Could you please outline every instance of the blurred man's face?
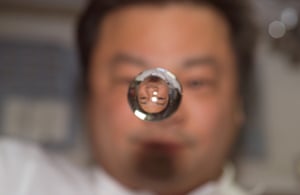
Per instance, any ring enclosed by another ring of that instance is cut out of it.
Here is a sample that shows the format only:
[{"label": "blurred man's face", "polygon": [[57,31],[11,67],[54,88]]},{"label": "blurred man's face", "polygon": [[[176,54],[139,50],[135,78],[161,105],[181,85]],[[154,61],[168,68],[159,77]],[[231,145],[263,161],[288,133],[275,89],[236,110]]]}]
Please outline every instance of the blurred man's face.
[{"label": "blurred man's face", "polygon": [[[172,194],[177,192],[191,189],[208,181],[218,178],[243,118],[240,102],[237,90],[237,73],[235,58],[230,40],[230,34],[228,25],[221,15],[211,7],[184,5],[177,4],[164,7],[154,6],[137,6],[127,7],[111,13],[104,19],[93,54],[89,76],[90,93],[88,118],[91,131],[91,136],[95,157],[103,168],[125,185],[135,188],[144,188]],[[183,95],[182,102],[177,112],[168,119],[158,122],[145,122],[135,117],[130,108],[127,101],[127,93],[129,82],[139,73],[144,70],[157,67],[162,67],[174,73],[183,85]]]}]

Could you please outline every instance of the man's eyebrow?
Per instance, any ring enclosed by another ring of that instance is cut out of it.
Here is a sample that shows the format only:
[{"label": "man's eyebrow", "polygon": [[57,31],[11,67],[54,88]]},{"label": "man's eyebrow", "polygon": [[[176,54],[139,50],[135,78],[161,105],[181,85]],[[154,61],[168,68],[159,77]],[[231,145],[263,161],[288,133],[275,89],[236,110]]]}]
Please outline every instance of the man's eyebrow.
[{"label": "man's eyebrow", "polygon": [[197,57],[191,58],[183,62],[183,63],[182,67],[185,68],[189,68],[201,66],[206,65],[212,66],[216,68],[219,66],[217,61],[214,57],[208,56],[204,56],[206,57]]},{"label": "man's eyebrow", "polygon": [[126,64],[133,65],[135,66],[144,68],[148,66],[146,62],[143,60],[135,56],[129,54],[123,53],[118,53],[112,58],[110,62],[110,66],[113,68],[117,68],[119,65]]}]

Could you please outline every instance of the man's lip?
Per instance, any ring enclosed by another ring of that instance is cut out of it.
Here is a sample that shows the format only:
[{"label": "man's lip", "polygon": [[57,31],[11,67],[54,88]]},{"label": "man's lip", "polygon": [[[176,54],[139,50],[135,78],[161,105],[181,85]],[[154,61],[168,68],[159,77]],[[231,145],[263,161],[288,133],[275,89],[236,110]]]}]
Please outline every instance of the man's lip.
[{"label": "man's lip", "polygon": [[175,142],[157,141],[147,141],[142,143],[142,147],[147,150],[154,150],[164,152],[172,153],[178,151],[183,148],[183,145],[179,143]]}]

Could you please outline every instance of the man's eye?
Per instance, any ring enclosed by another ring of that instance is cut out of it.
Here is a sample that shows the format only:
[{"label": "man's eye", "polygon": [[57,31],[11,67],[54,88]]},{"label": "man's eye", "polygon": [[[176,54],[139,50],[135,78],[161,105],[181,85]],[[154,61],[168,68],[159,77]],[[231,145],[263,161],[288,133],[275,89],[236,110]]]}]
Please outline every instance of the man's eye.
[{"label": "man's eye", "polygon": [[128,85],[132,82],[133,78],[129,77],[119,77],[115,79],[116,82],[120,84],[127,84]]},{"label": "man's eye", "polygon": [[190,80],[186,82],[186,86],[190,88],[198,88],[210,85],[213,83],[209,80],[199,79],[195,79],[197,80]]}]

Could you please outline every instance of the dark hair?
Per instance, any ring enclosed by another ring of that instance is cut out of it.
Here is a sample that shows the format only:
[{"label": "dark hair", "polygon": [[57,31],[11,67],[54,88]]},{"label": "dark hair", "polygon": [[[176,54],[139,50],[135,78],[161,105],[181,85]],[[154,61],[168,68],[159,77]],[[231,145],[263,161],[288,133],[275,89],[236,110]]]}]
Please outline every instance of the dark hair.
[{"label": "dark hair", "polygon": [[[191,3],[195,5],[203,5],[203,4],[211,6],[218,10],[225,18],[230,26],[232,42],[237,56],[240,81],[240,88],[243,96],[247,88],[252,70],[253,58],[253,53],[256,37],[256,29],[252,20],[250,7],[247,0],[90,0],[85,10],[80,18],[77,31],[77,37],[84,82],[86,82],[90,60],[90,56],[94,46],[98,33],[99,26],[106,15],[112,11],[130,5],[148,4],[159,5],[164,5],[172,3]],[[86,88],[89,87],[85,85]]]}]

